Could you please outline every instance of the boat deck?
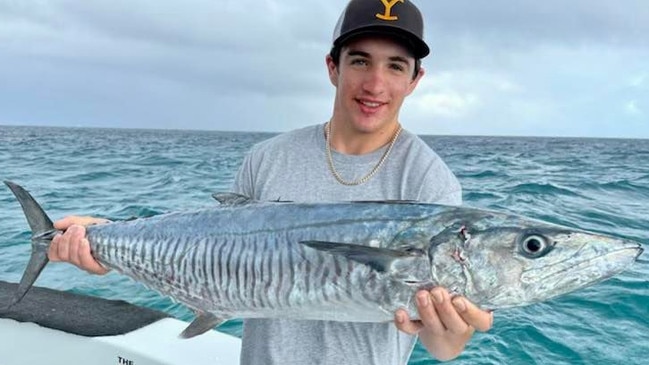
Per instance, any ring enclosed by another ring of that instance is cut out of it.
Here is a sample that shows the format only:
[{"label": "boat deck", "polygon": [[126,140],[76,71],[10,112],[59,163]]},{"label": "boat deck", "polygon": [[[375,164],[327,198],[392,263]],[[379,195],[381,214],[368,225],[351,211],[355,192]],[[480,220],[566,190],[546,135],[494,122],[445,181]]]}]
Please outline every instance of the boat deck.
[{"label": "boat deck", "polygon": [[8,311],[4,310],[14,294],[18,285],[0,281],[0,365],[42,364],[55,365],[97,364],[144,365],[239,365],[240,339],[214,330],[189,339],[180,339],[179,335],[189,324],[170,317],[165,313],[136,306],[120,300],[109,300],[37,287],[32,287],[23,300]]}]

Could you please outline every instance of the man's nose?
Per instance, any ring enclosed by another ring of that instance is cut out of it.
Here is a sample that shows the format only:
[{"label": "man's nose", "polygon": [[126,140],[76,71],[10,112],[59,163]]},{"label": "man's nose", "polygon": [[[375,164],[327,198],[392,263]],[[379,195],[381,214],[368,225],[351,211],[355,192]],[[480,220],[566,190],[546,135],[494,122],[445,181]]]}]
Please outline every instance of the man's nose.
[{"label": "man's nose", "polygon": [[368,69],[364,80],[363,87],[364,91],[368,92],[369,94],[376,95],[383,93],[385,89],[386,80],[386,76],[385,71],[380,67],[373,67]]}]

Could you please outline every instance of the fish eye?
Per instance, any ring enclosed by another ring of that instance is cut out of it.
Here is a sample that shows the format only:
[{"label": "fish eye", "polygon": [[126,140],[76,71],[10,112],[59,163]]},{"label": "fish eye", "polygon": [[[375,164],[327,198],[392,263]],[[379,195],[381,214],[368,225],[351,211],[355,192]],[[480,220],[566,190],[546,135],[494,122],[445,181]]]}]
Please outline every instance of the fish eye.
[{"label": "fish eye", "polygon": [[552,246],[548,245],[547,240],[543,236],[536,234],[526,234],[520,241],[520,249],[523,255],[530,258],[538,258],[543,256],[549,252],[552,248]]}]

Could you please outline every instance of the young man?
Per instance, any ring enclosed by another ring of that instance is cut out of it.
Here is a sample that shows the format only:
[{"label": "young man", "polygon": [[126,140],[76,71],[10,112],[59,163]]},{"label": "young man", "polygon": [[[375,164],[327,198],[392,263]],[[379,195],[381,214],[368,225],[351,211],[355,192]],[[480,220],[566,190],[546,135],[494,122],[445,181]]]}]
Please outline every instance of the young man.
[{"label": "young man", "polygon": [[[461,188],[456,178],[440,158],[418,137],[402,129],[398,118],[402,102],[416,87],[424,73],[419,61],[430,52],[423,38],[423,21],[419,10],[409,0],[352,0],[345,9],[335,29],[332,50],[325,60],[330,80],[336,90],[332,118],[327,122],[284,134],[257,144],[246,157],[236,178],[233,190],[259,200],[289,200],[303,202],[366,200],[412,200],[448,204],[461,204]],[[245,320],[241,359],[242,364],[406,364],[418,336],[431,355],[444,360],[458,356],[475,330],[489,330],[493,317],[461,297],[451,298],[443,287],[417,293],[416,299],[421,320],[412,322],[404,311],[397,311],[394,324],[253,319]],[[97,222],[91,218],[70,217],[55,223],[56,228],[68,230],[53,241],[49,254],[52,261],[68,261],[94,273],[107,272],[91,256],[83,225]]]}]

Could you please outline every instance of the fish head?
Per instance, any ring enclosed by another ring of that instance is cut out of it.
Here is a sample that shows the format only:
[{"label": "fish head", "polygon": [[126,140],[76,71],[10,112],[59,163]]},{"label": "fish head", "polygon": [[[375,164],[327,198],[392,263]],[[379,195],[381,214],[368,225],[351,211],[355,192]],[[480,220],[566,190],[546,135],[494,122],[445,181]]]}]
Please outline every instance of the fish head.
[{"label": "fish head", "polygon": [[526,305],[542,301],[586,287],[619,273],[628,267],[643,252],[639,244],[628,240],[579,230],[496,212],[475,210],[463,215],[448,215],[445,229],[431,239],[428,252],[433,282],[467,298],[485,309],[495,309]]}]

